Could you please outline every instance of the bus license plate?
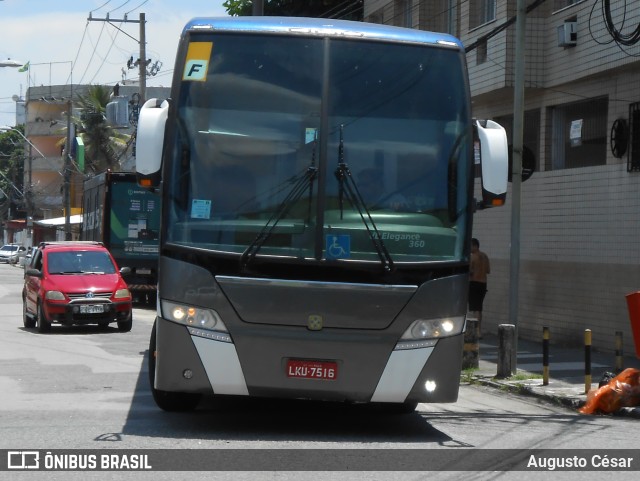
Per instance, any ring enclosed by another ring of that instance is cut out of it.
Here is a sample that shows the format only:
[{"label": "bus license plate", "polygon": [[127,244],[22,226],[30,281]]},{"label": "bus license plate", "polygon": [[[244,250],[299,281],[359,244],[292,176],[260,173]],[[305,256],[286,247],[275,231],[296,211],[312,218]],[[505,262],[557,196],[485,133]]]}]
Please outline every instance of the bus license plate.
[{"label": "bus license plate", "polygon": [[335,380],[337,377],[337,373],[338,367],[336,362],[330,361],[295,360],[291,359],[287,361],[286,368],[287,377],[294,378],[329,380]]},{"label": "bus license plate", "polygon": [[87,314],[93,314],[104,313],[104,306],[102,305],[80,305],[80,313]]}]

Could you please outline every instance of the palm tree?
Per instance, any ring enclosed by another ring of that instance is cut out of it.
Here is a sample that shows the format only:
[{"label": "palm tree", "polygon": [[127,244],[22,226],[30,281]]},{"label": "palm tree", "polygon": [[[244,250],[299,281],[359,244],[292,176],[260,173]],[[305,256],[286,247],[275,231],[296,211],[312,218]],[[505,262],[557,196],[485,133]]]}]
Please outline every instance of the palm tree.
[{"label": "palm tree", "polygon": [[86,93],[78,96],[78,104],[81,110],[80,118],[73,118],[77,126],[77,133],[82,139],[85,146],[85,166],[96,174],[109,169],[118,170],[120,166],[120,160],[128,148],[130,136],[122,133],[111,127],[105,117],[106,107],[110,100],[110,89],[101,85],[95,85],[90,87]]}]

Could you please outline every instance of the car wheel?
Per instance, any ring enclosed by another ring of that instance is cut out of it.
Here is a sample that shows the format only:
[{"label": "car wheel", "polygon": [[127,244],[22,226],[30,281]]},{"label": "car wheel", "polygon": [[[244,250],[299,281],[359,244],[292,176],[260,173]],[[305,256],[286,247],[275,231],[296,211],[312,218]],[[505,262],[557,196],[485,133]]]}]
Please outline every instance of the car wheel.
[{"label": "car wheel", "polygon": [[36,320],[37,327],[38,333],[44,333],[49,332],[51,328],[51,324],[46,318],[42,305],[39,302],[38,307],[38,312]]},{"label": "car wheel", "polygon": [[118,330],[121,332],[127,332],[131,331],[132,327],[132,319],[130,316],[129,320],[125,321],[119,321],[117,322]]},{"label": "car wheel", "polygon": [[154,387],[156,366],[156,323],[154,322],[151,335],[148,354],[149,376],[150,386],[154,400],[159,408],[165,411],[170,411],[174,412],[183,411],[190,411],[196,408],[202,398],[202,394],[198,393],[171,392],[159,390]]},{"label": "car wheel", "polygon": [[26,306],[26,299],[23,299],[23,323],[24,327],[30,329],[30,328],[34,328],[36,325],[36,320],[32,317],[28,315],[28,312]]}]

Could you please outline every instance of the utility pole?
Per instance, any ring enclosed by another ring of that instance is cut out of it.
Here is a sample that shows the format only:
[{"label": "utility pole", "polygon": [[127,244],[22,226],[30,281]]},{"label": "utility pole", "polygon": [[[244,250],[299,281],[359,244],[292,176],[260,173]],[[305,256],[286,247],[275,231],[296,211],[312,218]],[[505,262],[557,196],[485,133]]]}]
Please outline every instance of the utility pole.
[{"label": "utility pole", "polygon": [[147,65],[146,56],[146,48],[145,19],[145,13],[140,13],[139,17],[140,35],[139,47],[140,51],[140,62],[139,66],[140,84],[140,104],[143,105],[145,101],[146,97],[146,69]]},{"label": "utility pole", "polygon": [[[89,13],[88,21],[101,21],[109,23],[115,28],[139,44],[139,60],[140,90],[140,105],[144,103],[146,96],[146,69],[147,65],[146,54],[145,13],[139,13],[139,20],[129,20],[126,14],[123,19],[111,19],[107,13],[105,18],[93,18],[91,13]],[[126,32],[121,29],[112,22],[125,23],[139,23],[140,27],[140,40],[137,40]]]},{"label": "utility pole", "polygon": [[71,203],[70,188],[71,166],[71,125],[72,101],[70,98],[67,104],[67,136],[64,151],[64,157],[63,166],[64,174],[63,178],[64,182],[64,200],[65,222],[65,240],[68,241],[72,240],[70,219]]},{"label": "utility pole", "polygon": [[264,14],[264,0],[252,0],[252,15],[255,16],[263,16]]},{"label": "utility pole", "polygon": [[518,301],[520,261],[521,192],[522,172],[523,132],[524,108],[525,41],[526,19],[526,9],[525,0],[517,0],[514,90],[514,116],[513,123],[512,188],[511,203],[512,207],[511,226],[510,272],[509,321],[515,326],[514,345],[512,356],[512,368],[514,375],[517,370],[518,311],[519,305]]}]

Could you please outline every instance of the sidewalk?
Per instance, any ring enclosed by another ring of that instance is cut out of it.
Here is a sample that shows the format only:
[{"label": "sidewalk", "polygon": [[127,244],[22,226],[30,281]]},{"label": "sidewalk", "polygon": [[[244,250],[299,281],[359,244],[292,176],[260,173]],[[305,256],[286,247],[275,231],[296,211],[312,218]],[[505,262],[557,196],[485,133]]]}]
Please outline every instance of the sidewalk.
[{"label": "sidewalk", "polygon": [[[479,368],[473,372],[474,381],[482,384],[511,390],[539,397],[568,407],[576,410],[586,402],[585,383],[585,348],[569,348],[549,345],[549,385],[543,385],[543,364],[542,341],[536,342],[519,339],[517,345],[517,376],[506,379],[497,379],[498,339],[495,334],[487,334],[479,343]],[[591,351],[591,388],[596,390],[604,372],[615,372],[616,359],[614,353],[600,353]],[[614,415],[628,416],[640,419],[640,407],[622,409]],[[640,368],[640,359],[626,355],[623,360],[623,368]],[[526,379],[530,373],[533,378]]]}]

